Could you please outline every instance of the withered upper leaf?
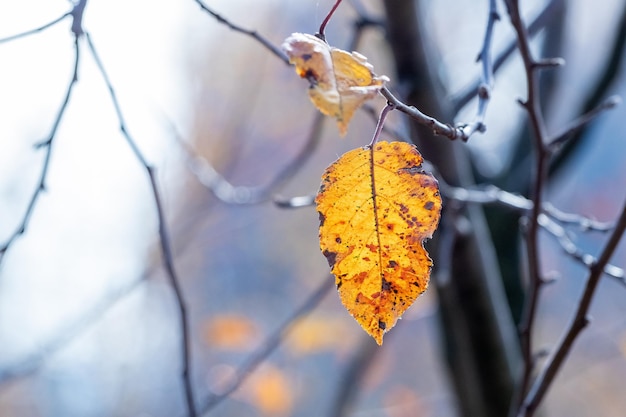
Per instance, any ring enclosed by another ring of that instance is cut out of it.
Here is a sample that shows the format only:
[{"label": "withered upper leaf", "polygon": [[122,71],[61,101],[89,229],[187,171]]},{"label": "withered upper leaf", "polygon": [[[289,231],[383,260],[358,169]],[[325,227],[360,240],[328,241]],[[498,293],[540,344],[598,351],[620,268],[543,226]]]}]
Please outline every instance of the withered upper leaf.
[{"label": "withered upper leaf", "polygon": [[422,157],[414,146],[403,142],[378,142],[374,146],[349,151],[326,169],[316,201],[320,219],[320,246],[331,267],[342,302],[361,326],[381,345],[384,334],[394,326],[397,320],[415,300],[427,288],[432,262],[423,246],[423,241],[432,236],[440,220],[441,200],[436,179],[421,169]]},{"label": "withered upper leaf", "polygon": [[336,118],[341,136],[345,135],[349,123],[355,111],[368,100],[373,98],[389,79],[385,76],[378,76],[373,73],[373,67],[367,62],[367,58],[356,52],[350,53],[346,51],[332,47],[317,37],[309,34],[294,33],[285,40],[282,46],[289,57],[291,63],[295,65],[297,74],[310,81],[309,95],[315,106],[324,114]]}]

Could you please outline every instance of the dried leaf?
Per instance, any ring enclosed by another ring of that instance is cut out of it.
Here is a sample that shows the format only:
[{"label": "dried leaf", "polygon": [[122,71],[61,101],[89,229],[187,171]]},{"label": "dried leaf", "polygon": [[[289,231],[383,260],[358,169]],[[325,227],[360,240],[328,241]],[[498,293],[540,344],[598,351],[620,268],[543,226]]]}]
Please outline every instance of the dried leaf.
[{"label": "dried leaf", "polygon": [[343,304],[362,327],[381,345],[384,333],[391,329],[404,312],[427,287],[432,262],[423,246],[423,240],[431,237],[440,220],[441,200],[436,179],[421,169],[422,157],[414,146],[401,142],[380,142],[375,145],[349,151],[326,169],[316,201],[320,219],[320,246],[336,278],[337,287]]},{"label": "dried leaf", "polygon": [[362,104],[376,96],[386,81],[389,81],[388,77],[374,75],[372,66],[367,62],[367,58],[356,52],[349,53],[343,50],[331,47],[319,38],[310,34],[294,33],[285,40],[282,46],[286,52],[300,77],[308,79],[310,83],[309,95],[313,103],[323,114],[336,118],[341,136],[346,134],[348,125],[354,113]]}]

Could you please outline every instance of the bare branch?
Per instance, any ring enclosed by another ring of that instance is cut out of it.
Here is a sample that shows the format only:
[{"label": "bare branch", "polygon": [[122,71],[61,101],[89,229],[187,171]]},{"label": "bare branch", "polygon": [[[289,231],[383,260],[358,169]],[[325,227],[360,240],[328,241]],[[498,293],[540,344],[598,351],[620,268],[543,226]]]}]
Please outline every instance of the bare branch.
[{"label": "bare branch", "polygon": [[443,123],[434,118],[423,113],[413,106],[409,106],[393,95],[387,87],[383,87],[380,92],[382,96],[386,98],[388,102],[392,104],[400,111],[406,114],[421,124],[431,129],[434,134],[446,137],[452,140],[458,140],[467,141],[469,138],[468,134],[474,133],[466,126],[454,127],[448,124]]},{"label": "bare branch", "polygon": [[186,307],[179,279],[175,270],[170,241],[165,219],[164,210],[159,191],[154,167],[148,164],[128,130],[116,94],[89,34],[85,33],[89,48],[106,85],[120,125],[120,130],[135,156],[145,170],[149,178],[158,218],[160,242],[165,270],[174,292],[179,312],[181,333],[182,376],[189,417],[196,417],[196,411],[191,377],[190,360],[191,339]]},{"label": "bare branch", "polygon": [[[78,42],[81,32],[74,32],[74,49],[75,53],[74,60],[73,71],[70,82],[67,88],[66,93],[54,122],[50,133],[47,139],[38,143],[36,147],[46,149],[43,166],[38,183],[31,197],[21,221],[14,233],[8,239],[5,243],[0,246],[0,266],[6,253],[15,241],[26,232],[32,215],[41,193],[46,190],[46,180],[49,168],[53,145],[54,140],[59,126],[67,108],[75,84],[78,80],[78,70],[80,54],[80,50]],[[62,17],[69,15],[75,16],[74,11],[78,10],[78,5],[73,9],[75,10]]]},{"label": "bare branch", "polygon": [[18,34],[12,35],[8,37],[0,39],[0,43],[8,42],[34,34],[43,31],[48,28],[53,26],[65,19],[67,17],[72,15],[74,11],[70,11],[48,23],[34,29],[29,30]]},{"label": "bare branch", "polygon": [[[529,35],[533,36],[546,26],[559,9],[563,6],[565,0],[551,0],[533,20],[529,25],[527,30]],[[479,93],[479,89],[482,82],[482,77],[479,77],[464,88],[451,99],[453,111],[455,115]],[[512,55],[517,49],[517,40],[512,40],[503,50],[498,53],[493,63],[493,73],[496,73],[502,66]]]},{"label": "bare branch", "polygon": [[564,145],[580,130],[602,113],[607,110],[615,107],[620,104],[621,100],[619,96],[611,96],[594,109],[587,113],[579,117],[559,133],[558,133],[548,140],[548,148],[551,153],[557,152]]},{"label": "bare branch", "polygon": [[[545,214],[539,216],[539,223],[541,227],[555,237],[565,253],[588,268],[592,268],[597,261],[595,257],[582,251],[580,248],[578,248],[566,230]],[[604,269],[604,273],[609,276],[618,280],[621,284],[626,285],[626,276],[624,270],[614,265],[607,264]],[[614,230],[614,225],[610,228]]]},{"label": "bare branch", "polygon": [[[540,103],[538,72],[540,68],[536,59],[532,55],[528,32],[521,17],[518,0],[506,0],[506,4],[511,23],[516,33],[518,46],[525,70],[527,89],[527,100],[522,103],[527,111],[533,134],[535,155],[535,163],[531,193],[533,205],[527,224],[525,238],[528,261],[529,287],[524,306],[520,328],[522,352],[524,363],[523,375],[516,395],[519,400],[528,389],[534,365],[532,346],[533,327],[535,320],[541,286],[544,282],[541,276],[540,267],[540,255],[538,237],[543,191],[546,183],[549,155],[546,145],[546,130]],[[517,409],[518,405],[516,400],[512,405],[513,409]]]},{"label": "bare branch", "polygon": [[237,390],[253,371],[282,343],[299,319],[305,316],[313,310],[331,290],[335,286],[334,277],[328,276],[323,281],[316,291],[312,293],[300,307],[292,313],[292,314],[275,332],[271,334],[259,348],[253,352],[243,365],[240,367],[224,389],[220,394],[211,393],[199,409],[199,414],[204,415],[213,409]]},{"label": "bare branch", "polygon": [[561,223],[576,225],[583,231],[593,231],[606,232],[614,229],[616,223],[612,222],[602,222],[577,214],[565,212],[553,206],[551,203],[545,202],[542,208],[546,214]]},{"label": "bare branch", "polygon": [[477,114],[472,122],[467,124],[462,124],[455,127],[440,122],[434,118],[426,115],[414,107],[403,103],[393,95],[389,89],[385,87],[381,90],[381,94],[392,104],[399,110],[410,116],[419,123],[428,127],[437,135],[444,136],[452,140],[458,140],[467,141],[474,133],[479,132],[483,133],[486,129],[484,122],[493,84],[493,66],[491,56],[491,46],[493,35],[493,29],[496,23],[500,18],[497,9],[496,0],[490,0],[489,14],[483,44],[478,56],[478,60],[482,63],[482,70],[481,81],[477,92],[479,97]]},{"label": "bare branch", "polygon": [[315,195],[309,195],[305,196],[298,196],[290,198],[287,198],[280,196],[275,197],[274,202],[279,208],[290,209],[308,207],[315,205]]},{"label": "bare branch", "polygon": [[555,377],[572,348],[575,340],[589,322],[587,315],[601,277],[608,263],[626,230],[626,204],[624,204],[619,218],[613,231],[599,257],[591,266],[587,283],[579,301],[576,311],[566,331],[541,372],[538,376],[519,410],[518,417],[531,417],[541,402]]},{"label": "bare branch", "polygon": [[484,122],[489,101],[491,97],[491,91],[493,87],[494,72],[491,54],[491,46],[493,34],[493,29],[496,23],[500,18],[497,8],[496,0],[489,0],[489,13],[484,38],[483,45],[477,59],[482,64],[481,81],[477,91],[478,101],[478,108],[474,121],[464,127],[467,137],[470,137],[473,133],[478,132],[484,133],[486,129]]},{"label": "bare branch", "polygon": [[500,189],[494,186],[489,186],[483,189],[470,189],[459,187],[452,187],[439,180],[442,195],[451,200],[470,203],[499,205],[523,213],[527,213],[532,209],[533,205],[532,201],[520,195],[511,193]]},{"label": "bare branch", "polygon": [[332,16],[342,1],[343,0],[336,0],[335,4],[333,6],[327,15],[322,22],[319,28],[318,33],[315,34],[315,36],[319,37],[321,40],[326,41],[325,34],[325,29]]},{"label": "bare branch", "polygon": [[187,166],[201,184],[207,188],[220,200],[228,204],[252,205],[271,200],[274,193],[289,180],[304,164],[312,156],[320,141],[324,119],[322,114],[318,112],[315,116],[308,136],[303,147],[291,162],[280,171],[267,185],[257,186],[234,186],[225,178],[203,157],[195,152],[190,145],[183,140],[171,122],[170,127],[177,142],[185,153]]},{"label": "bare branch", "polygon": [[201,0],[194,0],[200,7],[204,11],[216,19],[220,23],[225,25],[235,31],[252,37],[285,63],[285,64],[290,65],[288,56],[278,47],[273,44],[268,40],[255,31],[246,29],[234,24],[211,9]]}]

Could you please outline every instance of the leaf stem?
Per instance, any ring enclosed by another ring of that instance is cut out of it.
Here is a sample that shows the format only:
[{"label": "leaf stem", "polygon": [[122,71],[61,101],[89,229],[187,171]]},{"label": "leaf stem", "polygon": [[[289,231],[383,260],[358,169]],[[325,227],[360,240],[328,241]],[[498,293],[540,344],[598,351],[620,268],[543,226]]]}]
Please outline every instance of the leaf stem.
[{"label": "leaf stem", "polygon": [[382,132],[386,118],[387,118],[388,113],[396,108],[396,104],[387,101],[387,105],[382,109],[377,124],[376,129],[371,142],[370,141],[369,147],[373,147],[373,146],[378,140]]},{"label": "leaf stem", "polygon": [[314,35],[316,36],[324,41],[326,41],[325,34],[325,29],[330,19],[340,4],[342,0],[337,0],[334,5],[329,12],[322,22],[317,33]]},{"label": "leaf stem", "polygon": [[527,417],[532,416],[542,400],[555,377],[569,353],[577,336],[585,328],[589,321],[587,314],[598,284],[609,261],[617,247],[626,230],[626,203],[623,208],[614,230],[597,260],[591,265],[589,275],[585,289],[580,299],[574,316],[556,349],[548,360],[546,365],[535,381],[518,412],[518,417]]}]

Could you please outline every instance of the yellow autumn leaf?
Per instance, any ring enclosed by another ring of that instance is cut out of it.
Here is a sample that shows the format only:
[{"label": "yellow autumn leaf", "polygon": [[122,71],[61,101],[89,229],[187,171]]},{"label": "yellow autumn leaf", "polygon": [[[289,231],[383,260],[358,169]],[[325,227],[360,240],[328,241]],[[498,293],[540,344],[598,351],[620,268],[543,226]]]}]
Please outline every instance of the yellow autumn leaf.
[{"label": "yellow autumn leaf", "polygon": [[431,237],[439,222],[441,207],[441,200],[436,179],[421,169],[422,157],[414,146],[403,142],[379,142],[374,145],[349,151],[326,169],[316,201],[320,219],[320,246],[330,265],[343,304],[360,325],[381,345],[384,333],[391,329],[406,310],[427,287],[432,262],[423,246],[423,240]]},{"label": "yellow autumn leaf", "polygon": [[389,81],[388,77],[374,75],[372,65],[367,62],[367,58],[356,52],[351,53],[337,48],[331,47],[324,41],[317,37],[309,34],[294,33],[285,40],[282,46],[300,77],[305,78],[310,82],[309,95],[313,103],[323,114],[336,118],[341,136],[346,134],[348,125],[355,111],[368,100],[376,96],[386,81]]}]

